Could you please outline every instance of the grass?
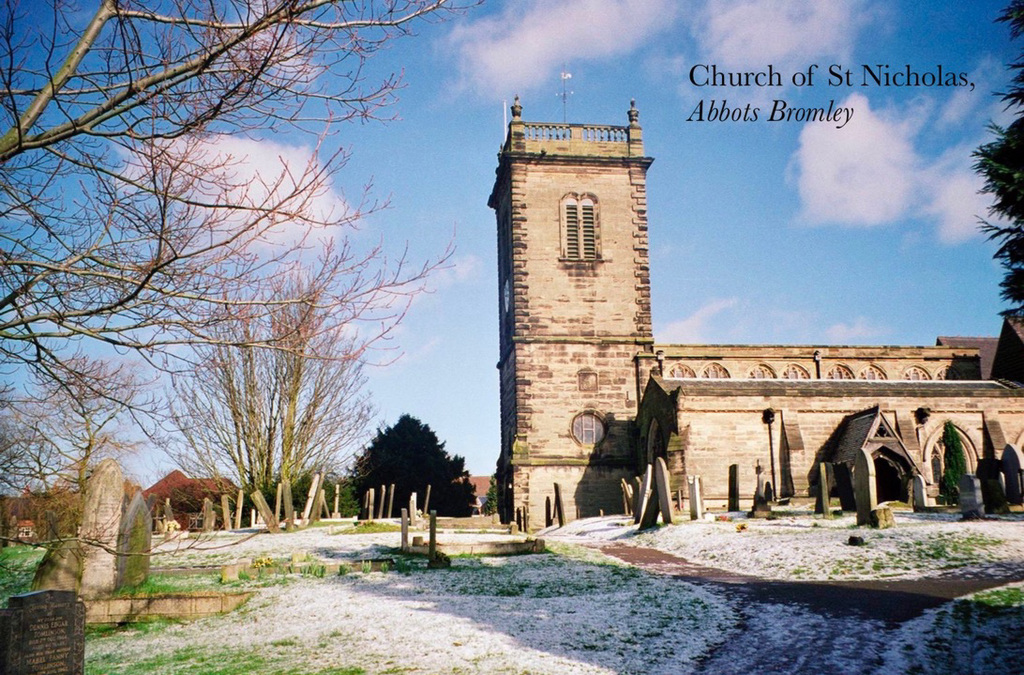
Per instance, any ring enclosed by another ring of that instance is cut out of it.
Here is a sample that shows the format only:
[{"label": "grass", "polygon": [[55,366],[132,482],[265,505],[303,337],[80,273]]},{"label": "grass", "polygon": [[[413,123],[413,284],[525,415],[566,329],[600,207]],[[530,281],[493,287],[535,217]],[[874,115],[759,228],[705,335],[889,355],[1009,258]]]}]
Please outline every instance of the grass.
[{"label": "grass", "polygon": [[386,533],[401,532],[401,527],[395,524],[377,521],[360,521],[352,527],[347,527],[334,533],[341,535],[370,534]]},{"label": "grass", "polygon": [[196,575],[171,575],[155,573],[150,575],[147,580],[138,586],[122,588],[116,595],[129,596],[148,596],[170,594],[185,594],[221,590],[223,587],[218,576],[208,574]]},{"label": "grass", "polygon": [[36,547],[21,545],[0,548],[0,605],[6,606],[8,597],[30,591],[35,571],[44,554],[44,549]]},{"label": "grass", "polygon": [[[86,660],[85,675],[106,675],[110,673],[121,675],[172,675],[186,672],[192,675],[249,675],[254,672],[263,675],[364,675],[366,671],[359,667],[350,666],[313,670],[295,665],[293,655],[281,654],[267,655],[254,653],[250,650],[213,650],[189,646],[167,653],[135,659],[127,663],[119,659],[115,661],[102,656]],[[284,640],[274,646],[292,646]]]}]

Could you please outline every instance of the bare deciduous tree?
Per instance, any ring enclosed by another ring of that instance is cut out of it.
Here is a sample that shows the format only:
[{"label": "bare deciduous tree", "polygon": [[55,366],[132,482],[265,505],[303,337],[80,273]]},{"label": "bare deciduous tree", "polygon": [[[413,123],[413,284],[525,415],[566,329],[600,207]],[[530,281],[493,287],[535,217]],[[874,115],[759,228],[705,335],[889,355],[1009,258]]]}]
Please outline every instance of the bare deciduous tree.
[{"label": "bare deciduous tree", "polygon": [[233,348],[217,345],[200,348],[201,364],[190,374],[176,377],[172,417],[186,444],[175,456],[180,465],[200,475],[225,475],[248,489],[271,489],[280,478],[294,481],[314,470],[338,470],[367,432],[372,410],[363,388],[362,361],[352,357],[354,337],[337,328],[324,329],[331,324],[330,312],[316,302],[323,289],[295,274],[277,290],[275,297],[308,296],[310,302],[275,305],[270,315],[256,312],[245,315],[236,314],[230,322],[220,325],[227,342],[279,344],[280,349]]},{"label": "bare deciduous tree", "polygon": [[[88,340],[135,352],[156,366],[167,369],[190,352],[181,345],[290,347],[282,340],[235,334],[230,328],[234,314],[256,322],[271,320],[282,304],[310,305],[311,298],[267,293],[298,260],[310,266],[311,247],[319,238],[334,242],[317,256],[314,276],[347,277],[314,299],[327,318],[319,329],[326,335],[360,322],[364,325],[346,345],[357,354],[392,329],[431,264],[409,266],[404,259],[388,260],[381,248],[358,252],[350,248],[343,229],[377,206],[364,194],[354,202],[332,197],[332,178],[345,161],[344,153],[321,150],[338,121],[374,117],[391,101],[399,80],[393,76],[368,84],[363,77],[365,60],[386,42],[449,7],[448,0],[102,0],[91,18],[59,0],[47,4],[7,2],[0,10],[0,109],[6,120],[0,134],[0,367],[24,367],[56,381],[87,378],[91,370],[68,358],[69,346]],[[298,160],[290,148],[259,139],[259,133],[287,131],[311,133]],[[262,170],[250,171],[254,153],[262,153]]]}]

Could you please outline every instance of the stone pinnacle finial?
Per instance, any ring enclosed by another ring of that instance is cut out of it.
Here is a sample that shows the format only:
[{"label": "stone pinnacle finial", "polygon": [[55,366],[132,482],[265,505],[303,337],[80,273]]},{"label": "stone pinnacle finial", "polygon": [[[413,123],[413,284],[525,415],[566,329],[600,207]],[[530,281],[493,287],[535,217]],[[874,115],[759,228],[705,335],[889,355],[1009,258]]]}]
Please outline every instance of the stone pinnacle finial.
[{"label": "stone pinnacle finial", "polygon": [[521,119],[522,111],[522,107],[520,103],[519,95],[515,95],[514,102],[511,107],[512,117],[514,120]]},{"label": "stone pinnacle finial", "polygon": [[631,125],[636,125],[638,122],[639,112],[635,105],[635,99],[631,99],[630,106],[628,113],[628,118]]}]

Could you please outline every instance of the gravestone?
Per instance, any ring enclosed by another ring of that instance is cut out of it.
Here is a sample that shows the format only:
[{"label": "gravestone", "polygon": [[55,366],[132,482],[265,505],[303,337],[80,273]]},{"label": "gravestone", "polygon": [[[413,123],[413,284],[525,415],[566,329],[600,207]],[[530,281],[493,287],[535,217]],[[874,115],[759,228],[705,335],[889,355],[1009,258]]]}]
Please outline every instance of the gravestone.
[{"label": "gravestone", "polygon": [[887,529],[895,527],[895,520],[892,510],[887,506],[881,506],[872,510],[869,517],[869,523],[871,527],[878,529]]},{"label": "gravestone", "polygon": [[282,505],[283,493],[283,482],[278,482],[276,489],[275,503],[274,514],[276,518],[280,521],[282,512],[281,509]]},{"label": "gravestone", "polygon": [[620,487],[622,495],[623,507],[623,513],[627,515],[631,515],[632,509],[629,486],[624,478],[620,478]]},{"label": "gravestone", "polygon": [[632,491],[632,513],[634,517],[634,522],[639,522],[640,510],[640,503],[642,500],[642,476],[635,476],[631,487]]},{"label": "gravestone", "polygon": [[256,509],[266,525],[269,532],[276,535],[280,530],[279,525],[277,520],[270,508],[263,495],[259,490],[254,490],[250,495]]},{"label": "gravestone", "polygon": [[690,520],[699,520],[703,519],[703,507],[701,491],[701,480],[700,476],[690,476],[688,479],[690,514]]},{"label": "gravestone", "polygon": [[429,505],[431,496],[432,486],[428,484],[426,489],[425,498],[423,506],[423,511],[425,514],[429,513]]},{"label": "gravestone", "polygon": [[407,552],[409,548],[409,525],[408,510],[404,508],[401,511],[401,552]]},{"label": "gravestone", "polygon": [[655,485],[658,496],[659,502],[658,502],[664,524],[672,524],[672,494],[670,488],[670,479],[666,463],[662,457],[656,457],[653,469],[655,481]]},{"label": "gravestone", "polygon": [[114,591],[116,571],[116,551],[120,529],[124,492],[122,471],[116,461],[108,458],[101,461],[88,480],[86,486],[80,537],[83,555],[80,592],[83,598],[88,599],[108,596]]},{"label": "gravestone", "polygon": [[564,509],[564,505],[561,494],[561,486],[557,483],[553,483],[554,493],[554,502],[553,507],[554,517],[557,521],[559,527],[564,527],[566,523]]},{"label": "gravestone", "polygon": [[145,582],[149,575],[150,557],[152,546],[152,520],[148,506],[140,492],[136,492],[122,518],[117,547],[117,560],[115,589],[138,586]]},{"label": "gravestone", "polygon": [[203,515],[202,528],[202,532],[212,532],[215,526],[215,513],[212,501],[208,497],[204,499],[202,517]]},{"label": "gravestone", "polygon": [[732,464],[729,466],[728,489],[728,499],[727,510],[731,512],[740,510],[739,468],[738,464]]},{"label": "gravestone", "polygon": [[367,520],[372,521],[374,520],[376,502],[375,504],[375,493],[374,488],[369,488],[366,497],[366,506]]},{"label": "gravestone", "polygon": [[74,591],[47,590],[11,596],[6,610],[0,610],[0,672],[4,675],[81,675],[84,671],[84,647],[85,607]]},{"label": "gravestone", "polygon": [[432,561],[436,558],[437,553],[436,528],[436,511],[429,511],[429,532],[428,555],[428,559]]},{"label": "gravestone", "polygon": [[417,524],[417,493],[413,491],[410,495],[409,504],[409,513],[411,525],[416,528]]},{"label": "gravestone", "polygon": [[[244,502],[244,491],[240,488],[237,493],[234,526],[236,530],[241,529],[242,523],[242,514]],[[280,494],[280,483],[278,486],[278,491]],[[278,511],[275,511],[275,516],[277,516]]]},{"label": "gravestone", "polygon": [[634,510],[634,524],[640,524],[644,518],[645,513],[649,508],[653,479],[653,471],[652,466],[648,464],[637,492],[636,503]]},{"label": "gravestone", "polygon": [[339,509],[340,489],[340,484],[336,484],[335,488],[334,501],[333,505],[334,507],[331,515],[332,519],[340,519],[341,517]]},{"label": "gravestone", "polygon": [[387,493],[387,489],[385,485],[381,485],[379,495],[379,503],[376,516],[377,519],[381,519],[384,518],[384,510],[386,503]]},{"label": "gravestone", "polygon": [[65,590],[77,592],[82,568],[82,550],[77,537],[61,540],[56,513],[48,510],[46,514],[46,524],[39,534],[42,541],[48,542],[45,555],[36,569],[31,590]]},{"label": "gravestone", "polygon": [[295,519],[293,499],[290,480],[286,480],[281,482],[282,488],[282,497],[284,514],[287,532],[295,529]]},{"label": "gravestone", "polygon": [[[321,474],[317,473],[314,476],[308,492],[307,499],[303,510],[302,519],[304,526],[308,524],[313,504],[318,491],[321,478]],[[373,514],[372,511],[369,515],[369,519],[373,520]]]},{"label": "gravestone", "polygon": [[978,518],[982,517],[985,513],[985,509],[982,497],[981,481],[973,474],[964,474],[961,478],[959,484],[959,493],[960,511],[965,519]]},{"label": "gravestone", "polygon": [[841,509],[845,512],[856,511],[856,501],[854,492],[853,479],[849,465],[845,463],[833,464],[833,474],[840,503]]},{"label": "gravestone", "polygon": [[[165,502],[163,508],[163,515],[165,523],[165,528],[170,523],[175,520],[173,512],[171,505],[170,498],[165,498]],[[165,531],[169,534],[172,530],[168,527]]]},{"label": "gravestone", "polygon": [[222,527],[223,531],[231,531],[232,515],[230,507],[229,498],[227,494],[221,494]]},{"label": "gravestone", "polygon": [[827,519],[831,519],[832,516],[830,500],[832,479],[832,464],[827,462],[821,462],[819,465],[819,474],[818,487],[815,505],[815,513],[819,513]]},{"label": "gravestone", "polygon": [[647,485],[645,502],[642,510],[638,529],[642,530],[654,527],[657,523],[658,516],[660,511],[660,497],[658,493],[657,481],[654,476],[653,465],[648,464],[645,474],[645,481]]},{"label": "gravestone", "polygon": [[[385,517],[391,519],[393,512],[393,505],[395,493],[395,484],[392,483],[389,487],[389,494],[387,510],[385,516]],[[337,511],[337,499],[336,497],[335,511]]]},{"label": "gravestone", "polygon": [[551,527],[553,523],[551,497],[546,495],[545,500],[545,527]]},{"label": "gravestone", "polygon": [[870,453],[862,447],[856,454],[853,478],[858,526],[870,525],[872,511],[877,508],[877,490],[874,461]]},{"label": "gravestone", "polygon": [[916,474],[913,478],[912,486],[913,502],[913,507],[914,511],[921,511],[927,508],[931,505],[926,489],[926,485],[924,477],[920,474]]},{"label": "gravestone", "polygon": [[1000,472],[1004,480],[1004,490],[1008,503],[1019,505],[1024,503],[1024,455],[1015,445],[1007,444],[1003,450],[1000,465]]}]

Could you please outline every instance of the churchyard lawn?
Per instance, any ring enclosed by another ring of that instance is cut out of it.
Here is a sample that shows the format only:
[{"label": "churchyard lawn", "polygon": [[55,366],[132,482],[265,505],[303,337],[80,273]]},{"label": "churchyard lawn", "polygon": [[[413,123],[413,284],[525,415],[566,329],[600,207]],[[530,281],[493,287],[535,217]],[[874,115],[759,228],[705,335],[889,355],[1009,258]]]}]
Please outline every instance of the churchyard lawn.
[{"label": "churchyard lawn", "polygon": [[[1024,657],[1019,635],[1024,626],[1024,584],[1016,582],[932,609],[902,624],[865,616],[833,616],[799,604],[751,599],[714,584],[693,583],[624,564],[599,550],[610,542],[655,548],[707,566],[763,578],[783,580],[908,579],[963,573],[1024,579],[1024,521],[1019,517],[960,523],[950,516],[897,513],[897,528],[885,531],[852,528],[852,516],[830,521],[795,511],[780,513],[778,520],[689,521],[636,534],[630,521],[612,517],[577,522],[545,535],[549,553],[506,557],[455,557],[449,570],[427,570],[423,559],[397,555],[398,533],[346,534],[340,526],[316,527],[287,535],[220,533],[166,549],[153,559],[153,567],[207,567],[207,573],[183,578],[152,574],[148,590],[252,590],[253,598],[233,613],[188,623],[159,623],[115,629],[89,629],[86,645],[86,671],[89,675],[184,673],[197,675],[411,673],[623,673],[780,672],[895,673],[1012,672]],[[386,572],[352,571],[339,575],[266,574],[221,585],[218,565],[256,559],[289,560],[394,558],[397,564]],[[19,546],[0,553],[0,587],[5,595],[24,590],[33,556]],[[441,542],[495,540],[499,535],[441,533]],[[865,536],[865,546],[847,546],[850,533]]]}]

